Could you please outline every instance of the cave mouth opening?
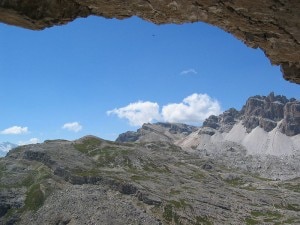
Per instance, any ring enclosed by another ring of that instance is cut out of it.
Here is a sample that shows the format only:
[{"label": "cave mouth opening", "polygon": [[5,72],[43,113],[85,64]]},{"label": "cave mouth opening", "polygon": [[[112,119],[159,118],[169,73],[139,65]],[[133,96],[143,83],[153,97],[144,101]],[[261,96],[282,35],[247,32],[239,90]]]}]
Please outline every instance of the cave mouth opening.
[{"label": "cave mouth opening", "polygon": [[[2,47],[5,53],[1,55],[1,66],[4,75],[0,78],[1,83],[12,84],[17,91],[5,99],[3,103],[7,108],[4,112],[4,117],[10,118],[7,122],[7,127],[19,123],[14,120],[19,117],[20,112],[24,112],[22,123],[29,127],[40,126],[48,120],[53,121],[53,125],[48,126],[52,133],[45,138],[37,135],[33,137],[40,140],[61,138],[60,132],[54,133],[66,124],[70,126],[83,125],[84,129],[74,133],[64,134],[66,139],[73,139],[91,133],[107,139],[113,139],[110,135],[117,134],[129,129],[127,123],[117,122],[116,117],[108,116],[107,112],[127,106],[132,103],[143,102],[156,103],[159,107],[159,115],[156,120],[161,119],[162,108],[171,104],[188,104],[183,101],[197,93],[196,97],[202,96],[199,101],[207,99],[201,95],[209,95],[211,104],[215,100],[219,101],[221,109],[226,109],[232,107],[240,108],[248,97],[257,94],[266,95],[272,91],[292,97],[297,95],[296,85],[281,80],[279,67],[271,65],[260,49],[252,49],[247,47],[240,41],[231,35],[216,27],[201,22],[178,25],[172,24],[156,25],[135,17],[124,20],[108,19],[91,16],[85,19],[78,19],[66,26],[58,26],[41,31],[33,31],[10,26],[2,26],[3,38]],[[11,92],[11,87],[5,86],[2,90],[2,94]],[[102,124],[105,128],[100,131],[96,124]],[[32,121],[36,121],[34,125],[30,125]]]}]

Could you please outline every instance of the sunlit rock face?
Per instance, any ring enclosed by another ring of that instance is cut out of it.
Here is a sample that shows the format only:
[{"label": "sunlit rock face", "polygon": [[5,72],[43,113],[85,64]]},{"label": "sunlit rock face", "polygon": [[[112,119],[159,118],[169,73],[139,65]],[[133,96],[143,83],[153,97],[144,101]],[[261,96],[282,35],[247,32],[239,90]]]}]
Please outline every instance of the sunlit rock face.
[{"label": "sunlit rock face", "polygon": [[224,1],[218,0],[178,0],[174,1],[168,0],[130,0],[126,1],[120,0],[55,0],[51,1],[41,0],[0,0],[0,21],[9,24],[35,30],[39,30],[48,27],[65,24],[79,17],[86,17],[90,15],[96,15],[108,18],[114,18],[123,19],[133,16],[137,16],[146,20],[157,24],[170,23],[174,23],[178,24],[192,22],[202,21],[219,27],[235,36],[249,46],[255,48],[261,48],[270,60],[272,64],[280,65],[285,79],[295,83],[300,84],[300,5],[300,1],[272,0],[267,1],[255,0],[228,0]]},{"label": "sunlit rock face", "polygon": [[280,132],[288,136],[294,136],[300,134],[300,102],[294,98],[288,99],[284,96],[280,95],[276,95],[272,92],[267,96],[262,96],[258,95],[250,97],[246,102],[242,109],[238,111],[234,109],[230,109],[218,116],[213,115],[207,118],[203,123],[203,127],[207,127],[215,129],[221,132],[229,132],[237,123],[241,122],[248,133],[249,133],[254,129],[258,127],[262,128],[266,132],[270,132],[278,126]]}]

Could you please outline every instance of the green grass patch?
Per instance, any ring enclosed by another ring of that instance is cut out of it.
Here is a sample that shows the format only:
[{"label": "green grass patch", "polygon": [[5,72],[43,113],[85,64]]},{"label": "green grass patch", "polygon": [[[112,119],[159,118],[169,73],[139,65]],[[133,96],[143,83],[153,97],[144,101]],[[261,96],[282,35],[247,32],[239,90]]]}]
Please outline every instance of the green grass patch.
[{"label": "green grass patch", "polygon": [[1,164],[0,165],[0,178],[2,178],[4,176],[6,169],[5,165]]},{"label": "green grass patch", "polygon": [[173,210],[173,206],[171,204],[167,204],[164,208],[163,217],[166,222],[169,223],[177,225],[181,225],[182,223],[180,222],[180,218],[177,213]]},{"label": "green grass patch", "polygon": [[235,179],[225,180],[225,182],[232,186],[236,186],[235,187],[243,185],[245,182],[240,178],[233,178]]},{"label": "green grass patch", "polygon": [[281,185],[282,187],[292,191],[295,192],[300,193],[300,184],[284,183],[286,184]]},{"label": "green grass patch", "polygon": [[99,175],[100,171],[94,168],[95,169],[85,170],[75,170],[73,173],[78,176],[87,177],[95,177]]},{"label": "green grass patch", "polygon": [[100,139],[94,138],[88,138],[90,139],[83,140],[82,143],[74,144],[74,148],[83,153],[88,154],[90,150],[91,151],[97,148],[101,145],[102,141]]},{"label": "green grass patch", "polygon": [[173,219],[173,206],[169,204],[167,204],[164,208],[163,217],[167,222],[171,222]]},{"label": "green grass patch", "polygon": [[180,190],[172,189],[170,192],[171,195],[177,195],[181,193],[181,191]]},{"label": "green grass patch", "polygon": [[284,216],[278,212],[270,211],[252,211],[251,214],[255,219],[256,221],[256,219],[263,220],[265,222],[277,222]]},{"label": "green grass patch", "polygon": [[160,166],[150,161],[145,161],[147,162],[144,162],[143,166],[143,170],[149,172],[165,173],[170,173],[170,171],[168,167],[164,165],[162,166]]},{"label": "green grass patch", "polygon": [[296,204],[288,204],[286,208],[288,210],[299,212],[300,210],[300,206]]},{"label": "green grass patch", "polygon": [[150,179],[150,177],[146,176],[137,175],[133,175],[132,177],[131,175],[131,179],[134,181],[145,181]]},{"label": "green grass patch", "polygon": [[205,177],[204,173],[203,173],[199,171],[195,172],[192,174],[192,175],[194,179],[199,180],[203,180]]},{"label": "green grass patch", "polygon": [[213,225],[213,224],[207,216],[198,216],[196,217],[196,221],[195,225]]},{"label": "green grass patch", "polygon": [[245,220],[246,225],[257,225],[261,223],[259,221],[252,218],[247,217]]},{"label": "green grass patch", "polygon": [[38,168],[38,173],[36,177],[36,179],[38,182],[52,177],[52,172],[49,168],[45,166],[42,166]]},{"label": "green grass patch", "polygon": [[30,187],[35,181],[35,179],[34,174],[30,174],[22,180],[21,185],[21,186]]},{"label": "green grass patch", "polygon": [[98,161],[98,166],[102,167],[103,166],[114,166],[118,157],[118,163],[122,163],[122,165],[126,164],[126,160],[121,158],[127,155],[130,155],[128,154],[134,150],[132,150],[124,149],[124,146],[117,144],[111,143],[113,144],[107,144],[110,142],[105,142],[99,139],[93,138],[89,138],[91,139],[84,140],[80,143],[74,144],[74,148],[83,153],[88,155],[89,156],[93,157],[97,157]]},{"label": "green grass patch", "polygon": [[253,174],[250,173],[248,174],[253,176],[251,177],[258,179],[262,181],[274,181],[271,179],[262,177],[258,174],[257,173]]},{"label": "green grass patch", "polygon": [[132,162],[128,156],[132,150],[126,150],[108,146],[102,149],[99,149],[93,152],[93,155],[97,155],[98,161],[98,165],[101,166],[116,166],[114,165],[126,166],[130,169],[134,169],[133,163]]},{"label": "green grass patch", "polygon": [[259,211],[252,211],[251,214],[252,216],[257,217],[264,216],[265,214],[265,212]]},{"label": "green grass patch", "polygon": [[182,208],[191,207],[191,205],[187,203],[186,202],[184,199],[179,199],[179,201],[171,200],[170,199],[169,204],[173,205],[174,207],[178,209]]},{"label": "green grass patch", "polygon": [[35,211],[42,206],[45,200],[45,197],[43,193],[40,188],[40,184],[33,184],[29,189],[26,194],[26,196],[24,210],[33,210]]},{"label": "green grass patch", "polygon": [[300,218],[297,218],[293,217],[295,218],[290,218],[282,222],[281,224],[300,224]]},{"label": "green grass patch", "polygon": [[274,205],[275,207],[281,209],[294,211],[299,212],[300,210],[300,205],[296,204],[279,205],[275,204],[277,205]]}]

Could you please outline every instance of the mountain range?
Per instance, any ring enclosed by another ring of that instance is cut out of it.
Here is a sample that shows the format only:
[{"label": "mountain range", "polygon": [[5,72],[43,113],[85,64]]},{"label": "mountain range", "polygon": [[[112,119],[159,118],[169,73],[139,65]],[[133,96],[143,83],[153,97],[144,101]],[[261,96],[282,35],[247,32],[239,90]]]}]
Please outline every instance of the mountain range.
[{"label": "mountain range", "polygon": [[145,124],[136,132],[130,131],[119,135],[116,142],[140,142],[167,141],[177,145],[186,150],[208,151],[214,153],[226,149],[226,145],[240,150],[244,149],[248,154],[261,155],[288,156],[299,153],[300,145],[300,102],[294,98],[288,99],[284,96],[275,96],[273,92],[266,96],[256,96],[250,97],[240,111],[233,108],[227,110],[218,116],[213,115],[206,119],[201,127],[196,127],[188,125],[182,124],[158,123],[154,124]]},{"label": "mountain range", "polygon": [[49,140],[39,144],[20,146],[10,151],[6,157],[0,159],[0,224],[117,224],[158,224],[194,225],[207,224],[300,224],[300,150],[299,146],[300,104],[298,100],[272,94],[265,96],[254,96],[249,98],[241,110],[230,109],[218,116],[211,116],[204,121],[203,126],[199,127],[182,124],[165,123],[145,124],[136,131],[130,131],[120,135],[115,142],[92,136],[86,136],[75,141],[59,140]]}]

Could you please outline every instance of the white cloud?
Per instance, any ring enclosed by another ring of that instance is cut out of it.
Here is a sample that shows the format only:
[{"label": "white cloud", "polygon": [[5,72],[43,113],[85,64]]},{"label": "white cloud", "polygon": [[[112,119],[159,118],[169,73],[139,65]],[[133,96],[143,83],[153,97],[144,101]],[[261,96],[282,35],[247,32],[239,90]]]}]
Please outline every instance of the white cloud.
[{"label": "white cloud", "polygon": [[26,141],[19,141],[18,144],[21,145],[35,144],[40,142],[41,141],[37,138],[31,138],[30,140]]},{"label": "white cloud", "polygon": [[165,121],[169,122],[192,123],[196,123],[198,124],[202,122],[211,115],[217,115],[221,113],[221,109],[220,105],[218,101],[213,99],[206,94],[199,94],[195,93],[183,99],[183,102],[170,104],[163,106],[162,111],[162,116]]},{"label": "white cloud", "polygon": [[221,107],[218,101],[213,99],[206,94],[199,94],[195,93],[187,97],[180,103],[174,103],[163,106],[161,113],[159,110],[159,105],[156,103],[147,101],[147,102],[140,101],[133,103],[121,108],[117,108],[107,112],[108,115],[114,114],[123,119],[123,118],[127,119],[132,126],[140,126],[144,123],[159,121],[172,122],[177,123],[198,124],[202,123],[205,119],[211,115],[217,115],[221,113]]},{"label": "white cloud", "polygon": [[1,134],[15,134],[13,135],[28,133],[28,127],[14,126],[11,127],[6,129],[2,131],[1,130]]},{"label": "white cloud", "polygon": [[139,101],[138,102],[132,103],[126,106],[121,108],[117,108],[107,112],[108,115],[114,114],[118,116],[120,118],[124,118],[128,120],[129,120],[130,125],[135,126],[141,126],[143,123],[147,123],[152,122],[156,120],[160,120],[159,106],[157,103],[146,101],[147,102]]},{"label": "white cloud", "polygon": [[81,130],[82,130],[82,125],[79,124],[81,123],[76,122],[72,122],[70,123],[65,123],[62,127],[62,129],[65,129],[69,131],[78,132]]},{"label": "white cloud", "polygon": [[193,74],[197,74],[197,71],[194,69],[188,69],[183,71],[179,74],[184,75]]}]

